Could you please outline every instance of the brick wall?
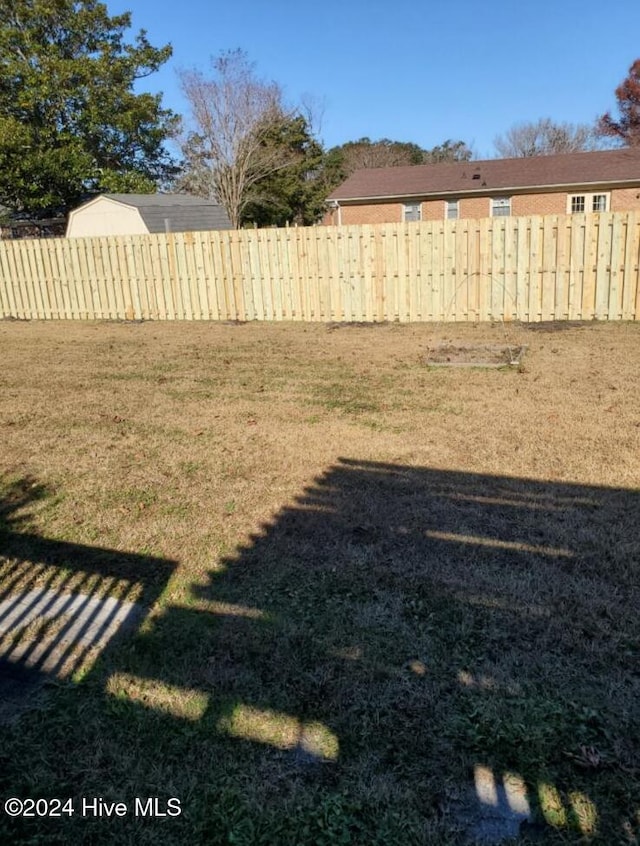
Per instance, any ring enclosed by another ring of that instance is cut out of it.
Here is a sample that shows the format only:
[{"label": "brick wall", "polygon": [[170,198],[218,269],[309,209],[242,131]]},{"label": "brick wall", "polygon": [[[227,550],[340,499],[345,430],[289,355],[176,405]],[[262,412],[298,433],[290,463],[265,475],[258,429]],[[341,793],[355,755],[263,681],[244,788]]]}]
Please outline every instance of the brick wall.
[{"label": "brick wall", "polygon": [[626,189],[615,189],[611,191],[610,206],[611,211],[640,211],[640,188],[628,188]]},{"label": "brick wall", "polygon": [[388,223],[401,222],[403,219],[403,205],[400,203],[380,203],[375,204],[352,206],[341,206],[341,219],[343,224],[357,224]]},{"label": "brick wall", "polygon": [[430,221],[443,220],[445,211],[445,204],[444,200],[441,199],[437,200],[424,201],[422,204],[422,220]]},{"label": "brick wall", "polygon": [[567,211],[567,192],[561,192],[537,194],[514,195],[512,198],[512,216],[521,216],[553,214],[565,214]]},{"label": "brick wall", "polygon": [[[511,216],[523,216],[567,213],[567,191],[512,195]],[[342,224],[394,223],[403,221],[403,204],[394,202],[357,205],[341,206],[340,212]],[[474,219],[491,217],[491,204],[488,196],[461,198],[459,202],[459,217]],[[611,192],[610,211],[640,211],[640,187],[639,188],[615,189]],[[422,204],[422,220],[429,221],[444,220],[445,210],[445,199],[425,200]],[[324,224],[337,224],[337,212],[329,212],[323,219]],[[581,193],[577,191],[570,193]]]},{"label": "brick wall", "polygon": [[490,203],[488,197],[475,197],[471,198],[464,198],[460,200],[459,209],[459,214],[460,218],[485,218],[490,216]]}]

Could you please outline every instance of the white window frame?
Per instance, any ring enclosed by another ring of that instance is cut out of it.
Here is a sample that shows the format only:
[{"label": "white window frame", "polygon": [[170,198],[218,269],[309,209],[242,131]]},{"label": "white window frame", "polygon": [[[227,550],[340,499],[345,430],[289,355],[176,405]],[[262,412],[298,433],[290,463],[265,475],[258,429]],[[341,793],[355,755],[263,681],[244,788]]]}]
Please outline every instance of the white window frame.
[{"label": "white window frame", "polygon": [[[497,196],[495,197],[491,197],[489,201],[490,205],[490,217],[502,217],[511,216],[512,212],[512,196]],[[506,204],[497,208],[506,208],[509,210],[505,213],[494,214],[496,207],[493,205],[497,202],[501,202]]]},{"label": "white window frame", "polygon": [[[597,192],[582,192],[567,195],[567,214],[596,213],[606,212],[610,211],[610,192],[601,191]],[[584,212],[576,212],[572,211],[572,201],[580,197],[584,198],[585,210]],[[596,197],[605,197],[605,206],[604,210],[594,211],[593,204]]]},{"label": "white window frame", "polygon": [[[422,220],[422,201],[416,202],[407,202],[403,203],[403,222],[414,222]],[[417,218],[413,217],[407,217],[407,213],[409,209],[413,210],[417,207],[418,214]]]},{"label": "white window frame", "polygon": [[[460,203],[459,199],[453,199],[449,200],[444,200],[444,220],[455,220],[459,219],[460,215]],[[450,209],[450,205],[453,206],[455,205],[455,213],[452,217],[449,213]]]}]

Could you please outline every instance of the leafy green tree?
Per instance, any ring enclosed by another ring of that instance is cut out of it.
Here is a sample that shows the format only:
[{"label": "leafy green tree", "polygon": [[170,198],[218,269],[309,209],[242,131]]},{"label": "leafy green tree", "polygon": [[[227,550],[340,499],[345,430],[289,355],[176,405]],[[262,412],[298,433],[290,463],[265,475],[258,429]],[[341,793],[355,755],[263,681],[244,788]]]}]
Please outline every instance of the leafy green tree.
[{"label": "leafy green tree", "polygon": [[131,22],[130,13],[110,17],[106,6],[96,0],[0,0],[0,203],[13,211],[39,216],[64,211],[90,193],[101,191],[127,191],[150,192],[176,171],[164,144],[175,130],[177,117],[161,106],[161,95],[134,92],[134,82],[155,72],[171,56],[171,47],[153,48],[142,29],[131,44],[124,39]]}]

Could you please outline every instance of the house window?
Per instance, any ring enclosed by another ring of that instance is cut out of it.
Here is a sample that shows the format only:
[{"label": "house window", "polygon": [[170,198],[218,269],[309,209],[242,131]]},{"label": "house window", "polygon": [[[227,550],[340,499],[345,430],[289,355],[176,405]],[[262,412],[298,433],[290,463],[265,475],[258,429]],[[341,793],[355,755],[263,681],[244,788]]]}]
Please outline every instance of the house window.
[{"label": "house window", "polygon": [[491,217],[504,216],[510,216],[511,212],[511,197],[494,197],[491,201]]},{"label": "house window", "polygon": [[569,195],[568,200],[568,211],[571,213],[600,212],[607,212],[609,205],[609,195],[603,193],[597,194],[591,194]]},{"label": "house window", "polygon": [[459,219],[459,200],[445,200],[445,219]]},{"label": "house window", "polygon": [[571,206],[571,213],[584,213],[585,209],[585,195],[575,195],[570,198]]},{"label": "house window", "polygon": [[405,203],[403,209],[403,217],[404,221],[421,221],[421,203]]},{"label": "house window", "polygon": [[592,204],[591,202],[593,212],[607,212],[607,194],[593,194],[592,197]]}]

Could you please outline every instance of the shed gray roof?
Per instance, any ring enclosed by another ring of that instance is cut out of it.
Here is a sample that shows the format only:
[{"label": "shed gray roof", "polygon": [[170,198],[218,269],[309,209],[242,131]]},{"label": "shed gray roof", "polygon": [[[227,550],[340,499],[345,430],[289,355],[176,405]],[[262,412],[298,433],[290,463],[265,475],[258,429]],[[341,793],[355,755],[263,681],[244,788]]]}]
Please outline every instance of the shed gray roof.
[{"label": "shed gray roof", "polygon": [[227,214],[222,206],[210,200],[183,194],[128,194],[117,193],[100,195],[117,202],[137,208],[150,233],[176,232],[231,229],[231,224]]}]

